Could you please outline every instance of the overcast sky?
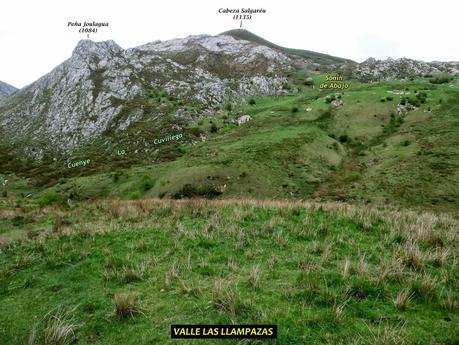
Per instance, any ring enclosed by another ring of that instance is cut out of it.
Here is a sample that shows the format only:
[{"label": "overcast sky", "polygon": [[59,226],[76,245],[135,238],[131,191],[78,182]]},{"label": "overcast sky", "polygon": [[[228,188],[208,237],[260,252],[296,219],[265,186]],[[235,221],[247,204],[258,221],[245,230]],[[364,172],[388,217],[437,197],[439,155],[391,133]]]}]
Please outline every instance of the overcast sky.
[{"label": "overcast sky", "polygon": [[218,8],[265,8],[268,13],[254,16],[251,21],[245,22],[242,27],[277,44],[289,47],[306,49],[352,59],[359,62],[369,57],[384,58],[408,57],[428,61],[434,60],[459,61],[458,26],[459,0],[414,1],[392,0],[379,1],[337,0],[312,1],[302,0],[230,0],[159,1],[149,0],[80,0],[76,1],[48,0],[12,0],[2,2],[0,13],[0,45],[1,49],[0,80],[20,88],[33,82],[70,56],[77,42],[86,37],[67,25],[68,21],[96,21],[109,22],[110,26],[89,37],[97,41],[112,39],[124,48],[130,48],[156,40],[163,40],[195,34],[216,34],[239,26],[239,22],[234,21],[231,15],[218,14]]}]

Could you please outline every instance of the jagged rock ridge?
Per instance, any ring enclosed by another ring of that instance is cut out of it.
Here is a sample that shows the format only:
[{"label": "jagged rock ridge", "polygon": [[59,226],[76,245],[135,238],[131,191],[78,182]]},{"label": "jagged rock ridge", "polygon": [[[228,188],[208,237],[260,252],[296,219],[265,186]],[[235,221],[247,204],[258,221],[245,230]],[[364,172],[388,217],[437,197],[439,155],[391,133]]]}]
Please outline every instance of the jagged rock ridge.
[{"label": "jagged rock ridge", "polygon": [[362,81],[369,82],[396,79],[407,79],[411,77],[415,77],[434,74],[447,73],[459,75],[459,62],[440,62],[436,61],[432,62],[426,62],[405,58],[395,59],[377,60],[372,57],[357,65],[353,72],[353,77]]},{"label": "jagged rock ridge", "polygon": [[[80,41],[69,59],[29,86],[17,92],[0,106],[0,122],[3,138],[22,147],[28,155],[39,159],[47,149],[69,151],[81,144],[88,142],[107,131],[123,131],[132,123],[152,114],[145,111],[142,106],[135,107],[131,105],[148,90],[162,90],[181,103],[173,111],[176,116],[189,117],[204,115],[227,102],[242,96],[280,93],[286,80],[285,75],[298,62],[288,55],[271,48],[225,35],[210,36],[200,35],[162,42],[158,41],[134,48],[124,50],[113,41],[95,42],[88,40]],[[154,111],[155,118],[165,114],[171,109],[162,109],[159,105]],[[192,110],[186,108],[188,104],[196,105]],[[303,64],[308,65],[308,61],[304,59]]]}]

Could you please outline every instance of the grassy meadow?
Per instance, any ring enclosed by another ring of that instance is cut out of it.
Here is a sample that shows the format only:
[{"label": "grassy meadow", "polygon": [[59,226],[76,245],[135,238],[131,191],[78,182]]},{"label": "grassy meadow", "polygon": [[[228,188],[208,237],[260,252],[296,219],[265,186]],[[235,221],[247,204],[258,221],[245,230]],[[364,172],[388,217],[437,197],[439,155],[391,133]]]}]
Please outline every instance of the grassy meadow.
[{"label": "grassy meadow", "polygon": [[[169,327],[170,323],[253,324],[273,323],[279,326],[277,344],[457,344],[459,340],[459,281],[457,220],[450,215],[332,202],[323,203],[291,201],[219,200],[171,200],[147,199],[130,201],[98,201],[67,207],[49,206],[42,208],[3,209],[1,214],[0,285],[0,344],[208,344],[206,340],[170,340]],[[219,340],[223,344],[255,344],[269,341]],[[21,235],[9,236],[18,227],[26,230]]]}]

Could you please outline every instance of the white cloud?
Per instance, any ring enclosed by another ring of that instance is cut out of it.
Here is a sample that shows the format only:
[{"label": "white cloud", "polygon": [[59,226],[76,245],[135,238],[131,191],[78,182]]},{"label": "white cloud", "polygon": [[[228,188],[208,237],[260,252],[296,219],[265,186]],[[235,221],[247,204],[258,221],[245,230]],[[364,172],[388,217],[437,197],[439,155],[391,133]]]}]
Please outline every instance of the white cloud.
[{"label": "white cloud", "polygon": [[390,57],[396,57],[400,56],[400,52],[398,44],[395,42],[376,35],[367,35],[369,36],[364,36],[358,39],[358,43],[360,51],[362,52],[363,56],[369,56],[379,59],[386,59]]}]

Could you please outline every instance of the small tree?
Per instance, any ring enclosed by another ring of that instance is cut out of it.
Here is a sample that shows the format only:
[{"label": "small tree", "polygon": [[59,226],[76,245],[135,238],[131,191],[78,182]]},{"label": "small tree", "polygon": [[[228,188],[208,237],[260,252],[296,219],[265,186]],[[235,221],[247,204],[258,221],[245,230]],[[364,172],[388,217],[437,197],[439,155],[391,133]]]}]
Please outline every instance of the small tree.
[{"label": "small tree", "polygon": [[250,104],[248,105],[255,105],[256,103],[255,99],[251,98],[248,103]]}]

